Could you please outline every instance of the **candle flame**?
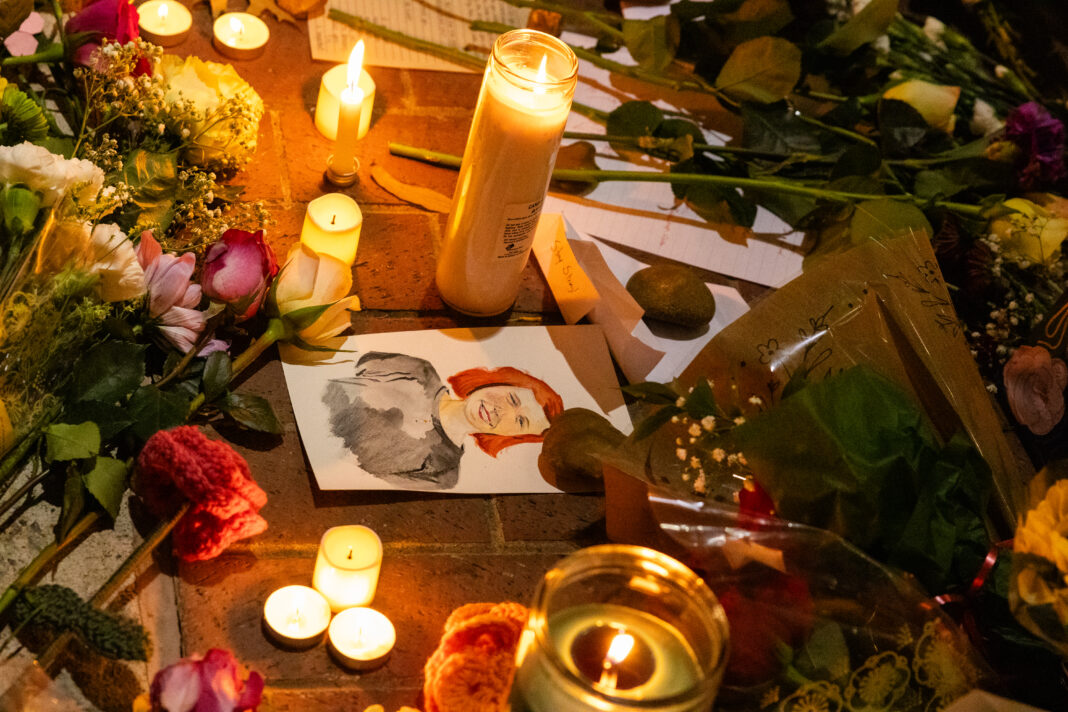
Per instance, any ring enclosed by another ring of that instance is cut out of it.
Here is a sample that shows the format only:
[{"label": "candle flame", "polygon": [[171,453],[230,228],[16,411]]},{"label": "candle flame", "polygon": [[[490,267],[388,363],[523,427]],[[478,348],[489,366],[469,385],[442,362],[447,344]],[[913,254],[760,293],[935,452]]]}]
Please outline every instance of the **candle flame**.
[{"label": "candle flame", "polygon": [[547,55],[543,55],[539,67],[536,78],[537,82],[545,82],[547,79]]},{"label": "candle flame", "polygon": [[293,615],[288,619],[287,624],[291,630],[297,630],[300,626],[302,619],[301,612],[299,606],[294,607]]},{"label": "candle flame", "polygon": [[364,43],[361,38],[356,44],[350,54],[347,72],[347,83],[350,93],[355,93],[361,73],[364,54]]},{"label": "candle flame", "polygon": [[232,32],[236,35],[243,35],[245,29],[243,23],[240,19],[235,17],[231,17],[229,21],[230,28]]},{"label": "candle flame", "polygon": [[158,16],[161,22],[161,23],[165,23],[167,19],[169,12],[169,5],[165,2],[161,3],[158,9]]},{"label": "candle flame", "polygon": [[627,633],[619,633],[613,638],[606,656],[606,667],[609,665],[617,665],[623,661],[631,652],[635,644],[635,640],[633,636]]}]

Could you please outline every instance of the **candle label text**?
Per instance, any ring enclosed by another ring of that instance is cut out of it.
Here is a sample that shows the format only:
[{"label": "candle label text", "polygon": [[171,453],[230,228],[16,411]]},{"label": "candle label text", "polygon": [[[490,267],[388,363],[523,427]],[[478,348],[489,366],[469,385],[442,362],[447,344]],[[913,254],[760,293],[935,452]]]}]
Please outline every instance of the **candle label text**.
[{"label": "candle label text", "polygon": [[516,203],[505,206],[504,215],[504,223],[501,237],[495,257],[501,259],[525,258],[532,243],[534,236],[543,201],[540,199],[534,202],[526,203]]}]

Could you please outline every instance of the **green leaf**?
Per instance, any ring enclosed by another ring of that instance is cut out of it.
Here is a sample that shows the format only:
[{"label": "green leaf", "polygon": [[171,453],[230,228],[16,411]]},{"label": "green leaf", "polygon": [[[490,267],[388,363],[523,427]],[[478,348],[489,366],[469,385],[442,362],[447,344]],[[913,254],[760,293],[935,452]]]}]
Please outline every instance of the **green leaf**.
[{"label": "green leaf", "polygon": [[890,199],[867,200],[857,205],[850,223],[852,244],[860,244],[869,239],[881,241],[903,234],[909,231],[922,232],[929,236],[934,234],[931,225],[921,210],[915,206],[904,202]]},{"label": "green leaf", "polygon": [[127,156],[123,166],[122,179],[130,188],[132,200],[123,209],[122,223],[129,233],[155,227],[166,230],[175,215],[175,197],[178,187],[178,152],[158,153],[136,148]]},{"label": "green leaf", "polygon": [[744,42],[735,48],[720,71],[714,85],[736,100],[768,104],[784,99],[792,92],[801,75],[801,50],[789,41],[776,37],[765,36]]},{"label": "green leaf", "polygon": [[919,112],[907,103],[902,101],[881,99],[878,106],[878,118],[882,147],[885,154],[893,156],[907,155],[927,137],[929,130],[927,123]]},{"label": "green leaf", "polygon": [[663,112],[651,103],[646,101],[629,101],[623,103],[609,114],[606,123],[606,132],[610,135],[633,136],[648,136],[653,135],[656,129],[664,119]]},{"label": "green leaf", "polygon": [[622,30],[625,44],[632,57],[642,69],[657,73],[665,69],[673,60],[679,44],[680,32],[678,18],[669,14],[646,20],[622,20]]},{"label": "green leaf", "polygon": [[123,399],[141,384],[145,375],[145,346],[121,341],[108,341],[96,346],[80,359],[74,373],[72,389],[73,401],[95,401],[112,405]]},{"label": "green leaf", "polygon": [[207,357],[202,378],[202,389],[205,396],[205,401],[210,403],[225,392],[232,376],[232,366],[230,357],[226,352],[217,351]]},{"label": "green leaf", "polygon": [[255,431],[277,434],[281,434],[281,427],[268,401],[261,397],[253,395],[237,393],[229,393],[219,405],[219,409],[239,423]]},{"label": "green leaf", "polygon": [[676,391],[666,384],[655,382],[643,382],[623,386],[622,391],[627,394],[647,403],[653,404],[674,405],[680,396]]},{"label": "green leaf", "polygon": [[831,172],[831,178],[836,179],[848,176],[874,176],[879,170],[882,163],[882,156],[877,148],[865,143],[857,143],[842,153]]},{"label": "green leaf", "polygon": [[641,440],[653,434],[662,426],[669,422],[673,416],[679,415],[684,412],[681,408],[672,405],[670,406],[663,406],[637,424],[631,436],[634,441]]},{"label": "green leaf", "polygon": [[686,397],[685,410],[692,419],[698,420],[709,415],[717,415],[718,411],[713,391],[707,378],[699,378],[693,389]]},{"label": "green leaf", "polygon": [[804,646],[795,660],[795,665],[805,674],[815,679],[825,679],[834,680],[848,676],[851,668],[849,650],[840,625],[831,621],[824,621],[816,625]]},{"label": "green leaf", "polygon": [[79,424],[56,423],[49,426],[44,429],[46,444],[46,461],[51,462],[66,461],[94,457],[99,453],[101,442],[99,429],[94,422],[84,422]]},{"label": "green leaf", "polygon": [[108,513],[113,520],[117,518],[122,499],[127,487],[127,479],[128,469],[125,462],[109,457],[97,457],[92,469],[83,476],[84,485],[97,501]]},{"label": "green leaf", "polygon": [[866,6],[819,43],[818,48],[840,55],[847,55],[866,44],[885,34],[897,13],[899,0],[872,0]]},{"label": "green leaf", "polygon": [[176,394],[165,392],[154,386],[145,386],[135,391],[130,400],[128,409],[135,422],[130,431],[144,442],[157,431],[169,429],[184,424],[189,405],[187,400]]},{"label": "green leaf", "polygon": [[134,422],[125,407],[109,403],[104,403],[96,401],[81,401],[70,403],[66,409],[64,417],[69,420],[78,422],[91,421],[99,427],[101,441],[108,441]]},{"label": "green leaf", "polygon": [[80,473],[76,467],[68,464],[66,473],[61,511],[56,526],[56,540],[61,542],[65,539],[73,526],[77,523],[85,508],[85,487]]},{"label": "green leaf", "polygon": [[291,311],[281,317],[293,331],[298,332],[311,325],[328,309],[331,304],[324,304],[305,307]]},{"label": "green leaf", "polygon": [[[788,0],[745,0],[738,9],[733,12],[720,15],[717,19],[717,24],[722,28],[726,41],[733,45],[761,36],[774,35],[787,26],[794,19]],[[714,5],[721,5],[717,1]]]},{"label": "green leaf", "polygon": [[918,173],[915,178],[913,193],[923,199],[949,198],[967,189],[970,185],[957,182],[948,170],[925,170]]},{"label": "green leaf", "polygon": [[[686,119],[668,118],[663,120],[655,130],[655,135],[657,139],[656,148],[649,151],[654,155],[660,155],[672,161],[682,161],[687,160],[693,156],[694,151],[693,147],[694,143],[704,143],[704,136],[699,127]],[[664,145],[663,140],[672,139],[669,145]]]},{"label": "green leaf", "polygon": [[769,106],[760,106],[744,103],[741,108],[741,115],[743,122],[743,147],[750,149],[782,154],[792,154],[796,153],[819,154],[822,150],[817,129],[801,120],[786,103]]}]

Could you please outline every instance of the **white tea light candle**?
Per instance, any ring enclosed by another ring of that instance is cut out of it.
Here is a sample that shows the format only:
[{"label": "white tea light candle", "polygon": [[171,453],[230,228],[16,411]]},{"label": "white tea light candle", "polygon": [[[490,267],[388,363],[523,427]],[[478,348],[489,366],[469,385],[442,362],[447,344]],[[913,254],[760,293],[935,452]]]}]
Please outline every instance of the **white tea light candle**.
[{"label": "white tea light candle", "polygon": [[185,40],[191,28],[192,22],[191,12],[182,4],[176,0],[149,0],[138,6],[140,36],[145,40],[162,47],[172,47]]},{"label": "white tea light candle", "polygon": [[362,68],[364,44],[360,39],[352,50],[347,67],[346,87],[341,91],[339,112],[337,122],[337,139],[333,154],[329,158],[326,176],[331,183],[341,186],[348,186],[356,182],[359,162],[356,156],[356,150],[361,122],[363,99],[363,91],[357,86]]},{"label": "white tea light candle", "polygon": [[373,609],[364,607],[354,607],[342,611],[335,616],[329,627],[328,639],[330,651],[343,666],[352,670],[362,671],[383,665],[396,642],[396,634],[394,626],[385,615]]},{"label": "white tea light candle", "polygon": [[342,193],[328,193],[311,201],[308,206],[300,237],[301,243],[318,253],[330,255],[351,266],[355,261],[362,225],[362,212],[354,199]]},{"label": "white tea light candle", "polygon": [[382,547],[380,539],[373,530],[361,525],[349,525],[330,528],[324,535],[320,544],[313,576],[313,585],[327,600],[335,613],[347,608],[366,605],[374,598],[382,560]]},{"label": "white tea light candle", "polygon": [[[337,139],[341,92],[345,89],[348,83],[348,64],[340,64],[325,72],[321,80],[314,117],[315,127],[324,137],[332,141]],[[356,87],[364,93],[360,111],[360,120],[357,138],[362,139],[369,130],[376,90],[376,84],[366,70],[361,68]]]},{"label": "white tea light candle", "polygon": [[478,316],[488,316],[507,311],[517,296],[521,272],[525,266],[574,93],[579,62],[570,47],[551,35],[531,30],[514,30],[500,35],[495,42],[482,85],[459,174],[436,273],[436,283],[444,301],[458,311]]},{"label": "white tea light candle", "polygon": [[311,647],[319,641],[330,622],[331,610],[325,597],[315,590],[306,586],[292,585],[275,590],[267,599],[264,605],[263,620],[270,637],[283,646],[297,648]]},{"label": "white tea light candle", "polygon": [[270,36],[266,23],[250,13],[235,12],[220,15],[213,24],[213,45],[222,55],[235,60],[247,60],[254,59],[262,55]]}]

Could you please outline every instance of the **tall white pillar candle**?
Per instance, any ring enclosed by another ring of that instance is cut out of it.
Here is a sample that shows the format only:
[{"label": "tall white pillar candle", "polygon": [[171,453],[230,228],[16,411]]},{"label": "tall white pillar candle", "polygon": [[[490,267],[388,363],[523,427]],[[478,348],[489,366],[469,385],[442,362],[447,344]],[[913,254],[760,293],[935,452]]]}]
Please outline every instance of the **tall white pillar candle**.
[{"label": "tall white pillar candle", "polygon": [[566,44],[548,34],[530,30],[514,30],[497,37],[487,66],[459,174],[435,280],[445,302],[461,312],[479,316],[495,315],[508,309],[517,295],[521,272],[525,266],[574,93],[578,67],[577,58]]},{"label": "tall white pillar candle", "polygon": [[351,607],[364,606],[372,601],[376,590],[382,559],[382,547],[380,539],[373,530],[361,525],[350,525],[330,528],[324,535],[321,541],[313,575],[313,586],[324,596],[335,613]]}]

